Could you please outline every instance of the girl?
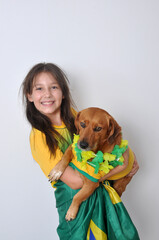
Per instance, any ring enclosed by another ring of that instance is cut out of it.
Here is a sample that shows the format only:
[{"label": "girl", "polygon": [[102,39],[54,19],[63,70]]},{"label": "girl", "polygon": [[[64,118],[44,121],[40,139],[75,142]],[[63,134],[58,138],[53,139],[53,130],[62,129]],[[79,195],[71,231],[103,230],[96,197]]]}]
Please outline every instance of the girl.
[{"label": "girl", "polygon": [[[69,90],[66,76],[62,70],[57,66],[51,63],[39,63],[32,68],[24,79],[23,85],[23,95],[26,105],[26,116],[32,127],[32,130],[30,136],[30,144],[33,157],[40,166],[47,178],[52,169],[61,158],[66,149],[72,142],[73,135],[76,131],[74,124],[74,120],[76,113],[72,106],[72,101]],[[73,197],[83,185],[82,180],[76,171],[72,167],[68,166],[58,182],[54,183],[55,191],[56,205],[59,216],[59,225],[57,229],[60,240],[82,240],[95,239],[102,240],[106,239],[115,240],[124,240],[128,239],[135,240],[139,239],[137,231],[130,218],[121,200],[113,188],[109,186],[109,183],[101,184],[89,198],[81,204],[78,214],[75,220],[68,222],[64,219]],[[134,167],[131,173],[131,176],[135,174],[138,168],[136,160]],[[124,158],[128,157],[125,151]]]}]

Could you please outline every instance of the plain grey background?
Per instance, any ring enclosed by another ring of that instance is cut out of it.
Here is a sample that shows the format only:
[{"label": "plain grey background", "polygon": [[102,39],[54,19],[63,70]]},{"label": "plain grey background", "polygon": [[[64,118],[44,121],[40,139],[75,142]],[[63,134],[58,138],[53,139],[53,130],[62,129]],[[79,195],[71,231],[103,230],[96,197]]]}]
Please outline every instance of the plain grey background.
[{"label": "plain grey background", "polygon": [[159,2],[155,0],[117,0],[111,1],[103,0],[0,0],[0,70],[1,133],[0,144],[1,148],[0,183],[0,239],[4,240],[15,239],[31,240],[58,239],[56,228],[58,224],[58,217],[55,206],[54,191],[38,166],[32,158],[29,145],[30,126],[26,121],[19,93],[20,86],[26,74],[33,65],[39,62],[52,62],[57,64],[67,73],[73,97],[79,110],[91,106],[97,106],[105,109],[111,113],[123,128],[123,137],[129,140],[129,144],[136,154],[140,166],[140,170],[129,185],[122,199],[138,230],[142,240],[157,240],[159,235],[158,226],[158,200],[159,196],[158,189],[158,163],[159,159],[158,155],[159,133],[158,123],[159,113],[158,109],[159,75]]}]

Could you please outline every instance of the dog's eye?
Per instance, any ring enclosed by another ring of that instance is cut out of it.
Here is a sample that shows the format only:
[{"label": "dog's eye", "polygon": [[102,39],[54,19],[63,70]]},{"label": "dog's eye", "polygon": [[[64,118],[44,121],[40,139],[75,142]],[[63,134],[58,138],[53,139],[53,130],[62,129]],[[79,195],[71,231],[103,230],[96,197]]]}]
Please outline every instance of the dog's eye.
[{"label": "dog's eye", "polygon": [[98,132],[102,130],[102,127],[98,127],[98,126],[93,129],[95,132]]},{"label": "dog's eye", "polygon": [[80,124],[82,128],[85,128],[86,126],[84,122],[81,122]]}]

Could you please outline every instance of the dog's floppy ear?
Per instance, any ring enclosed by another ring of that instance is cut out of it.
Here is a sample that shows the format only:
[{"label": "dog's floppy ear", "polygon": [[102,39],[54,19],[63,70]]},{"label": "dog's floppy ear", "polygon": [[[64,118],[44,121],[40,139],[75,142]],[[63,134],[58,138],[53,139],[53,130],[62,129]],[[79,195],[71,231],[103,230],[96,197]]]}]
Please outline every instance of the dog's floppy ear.
[{"label": "dog's floppy ear", "polygon": [[109,144],[112,144],[119,136],[119,143],[116,144],[120,144],[121,136],[121,128],[115,120],[110,116],[109,122],[108,135],[108,139],[107,137]]},{"label": "dog's floppy ear", "polygon": [[78,112],[77,116],[76,116],[75,120],[74,124],[75,122],[75,126],[77,130],[77,134],[79,134],[79,117],[81,112]]}]

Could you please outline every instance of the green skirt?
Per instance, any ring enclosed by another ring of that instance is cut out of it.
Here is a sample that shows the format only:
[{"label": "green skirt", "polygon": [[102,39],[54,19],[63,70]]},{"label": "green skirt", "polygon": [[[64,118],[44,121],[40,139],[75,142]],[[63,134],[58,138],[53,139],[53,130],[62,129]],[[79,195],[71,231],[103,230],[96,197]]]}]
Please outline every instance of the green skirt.
[{"label": "green skirt", "polygon": [[106,184],[101,184],[89,198],[81,204],[79,211],[76,218],[68,223],[65,219],[65,216],[70,205],[73,197],[79,190],[73,190],[64,183],[60,181],[55,184],[56,189],[55,191],[56,203],[59,216],[59,225],[57,230],[60,240],[140,240],[136,229],[129,215],[120,198],[116,192],[109,184],[109,182],[104,183]]}]

